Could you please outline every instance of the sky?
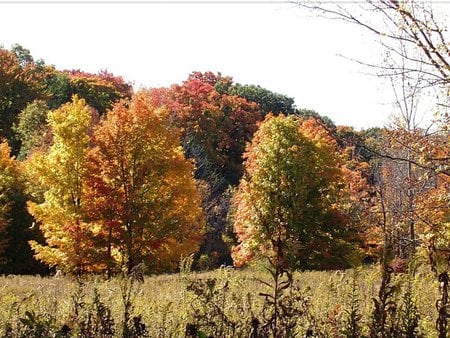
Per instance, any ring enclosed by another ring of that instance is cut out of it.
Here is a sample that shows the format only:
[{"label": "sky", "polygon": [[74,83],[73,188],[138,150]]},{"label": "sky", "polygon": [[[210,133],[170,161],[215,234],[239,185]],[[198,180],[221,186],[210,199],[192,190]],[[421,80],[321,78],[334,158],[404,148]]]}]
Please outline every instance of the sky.
[{"label": "sky", "polygon": [[382,52],[372,37],[353,26],[316,18],[291,4],[258,1],[234,2],[136,2],[126,4],[118,2],[68,2],[64,3],[34,2],[13,3],[0,1],[0,44],[7,48],[16,43],[30,50],[35,59],[41,59],[59,69],[77,69],[94,72],[105,69],[133,83],[135,88],[169,86],[174,83],[182,83],[192,71],[214,71],[232,77],[236,83],[259,85],[272,91],[294,98],[297,107],[311,109],[329,117],[337,124],[353,126],[358,129],[386,125],[393,110],[389,86],[376,77],[367,74],[367,69],[345,57],[362,60],[382,58]]}]

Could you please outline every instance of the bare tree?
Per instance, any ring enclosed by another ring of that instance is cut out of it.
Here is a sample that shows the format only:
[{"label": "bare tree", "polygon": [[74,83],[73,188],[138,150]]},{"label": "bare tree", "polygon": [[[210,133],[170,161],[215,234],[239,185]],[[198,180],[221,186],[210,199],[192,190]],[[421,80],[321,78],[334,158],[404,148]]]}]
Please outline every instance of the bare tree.
[{"label": "bare tree", "polygon": [[[379,149],[367,149],[380,158],[381,171],[379,176],[385,176],[378,183],[378,190],[386,186],[384,209],[388,217],[398,256],[403,257],[414,252],[417,244],[416,226],[417,222],[415,201],[419,195],[432,188],[437,175],[450,176],[450,167],[448,115],[450,91],[450,46],[448,32],[433,10],[432,3],[413,0],[390,0],[340,1],[324,2],[307,0],[294,3],[303,8],[309,9],[325,18],[342,21],[356,26],[370,33],[378,39],[383,55],[377,60],[353,60],[371,69],[374,74],[390,81],[394,98],[395,113],[391,125],[387,128]],[[438,113],[440,123],[421,127],[420,105],[429,100],[433,111]],[[405,244],[409,249],[404,250]]]},{"label": "bare tree", "polygon": [[374,34],[378,37],[381,45],[393,60],[401,61],[397,63],[366,63],[371,67],[375,67],[383,71],[385,75],[394,76],[401,75],[407,77],[417,77],[418,73],[423,80],[424,86],[442,87],[447,89],[447,96],[450,82],[450,46],[448,42],[448,33],[436,18],[430,2],[426,3],[414,0],[365,0],[367,1],[343,2],[331,2],[309,1],[293,2],[301,7],[313,10],[330,19],[341,20],[358,26]]},{"label": "bare tree", "polygon": [[[426,143],[429,136],[444,142],[449,141],[450,77],[450,39],[441,15],[435,15],[431,2],[422,2],[414,0],[391,0],[339,1],[323,2],[312,0],[292,2],[302,8],[306,8],[325,18],[342,21],[356,26],[376,36],[385,55],[378,60],[353,60],[370,68],[379,76],[389,80],[392,85],[397,113],[396,124],[411,132],[418,130],[420,118],[417,113],[419,101],[433,100],[433,111],[440,122],[431,127],[424,127],[422,143]],[[408,152],[405,156],[369,149],[373,151],[376,155],[394,160],[404,161],[426,170],[450,176],[450,154],[429,152],[412,156]],[[413,151],[417,152],[421,149],[428,149],[422,145]]]}]

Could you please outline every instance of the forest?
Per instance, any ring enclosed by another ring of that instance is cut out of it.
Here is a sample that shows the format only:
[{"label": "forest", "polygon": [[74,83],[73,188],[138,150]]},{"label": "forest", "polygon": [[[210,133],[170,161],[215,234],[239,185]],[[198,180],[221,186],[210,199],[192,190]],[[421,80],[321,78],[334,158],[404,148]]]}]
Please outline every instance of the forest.
[{"label": "forest", "polygon": [[[398,105],[390,125],[362,130],[336,125],[332,120],[311,109],[299,109],[292,98],[254,84],[235,83],[232,77],[220,73],[192,71],[183,82],[162,88],[134,89],[131,83],[119,75],[103,70],[93,74],[79,69],[61,70],[33,57],[30,51],[21,45],[0,48],[0,266],[1,306],[12,310],[0,312],[0,334],[6,337],[145,337],[149,336],[222,337],[448,337],[450,312],[448,294],[450,254],[450,193],[449,46],[432,15],[422,8],[423,17],[391,1],[382,2],[386,7],[370,2],[373,10],[396,14],[398,34],[390,36],[369,26],[373,33],[401,44],[396,55],[378,67],[392,82]],[[418,122],[417,101],[432,90],[436,100],[432,123],[423,128]],[[343,8],[311,8],[366,28],[366,24]],[[40,299],[35,290],[48,295]],[[147,308],[144,299],[153,299]],[[431,289],[422,296],[421,289]]]},{"label": "forest", "polygon": [[[377,239],[371,239],[372,252],[366,251],[370,240],[365,240],[361,216],[362,202],[373,188],[368,182],[373,179],[370,154],[364,151],[364,142],[380,139],[382,130],[376,129],[358,133],[351,128],[335,126],[332,121],[312,111],[295,109],[293,99],[254,85],[234,84],[232,78],[220,74],[193,72],[185,82],[167,88],[145,89],[134,93],[132,86],[122,78],[104,71],[94,75],[78,70],[60,71],[40,60],[35,61],[27,49],[15,44],[10,50],[2,49],[2,83],[5,87],[2,120],[2,272],[9,274],[47,274],[58,270],[73,274],[97,273],[116,274],[125,268],[130,272],[136,264],[144,263],[148,273],[175,271],[181,258],[195,253],[195,267],[202,270],[233,264],[240,266],[267,244],[265,239],[251,245],[249,236],[261,222],[270,224],[292,222],[287,228],[294,232],[285,236],[296,238],[303,232],[302,246],[288,251],[298,256],[316,246],[315,255],[304,259],[290,258],[304,268],[333,269],[349,267],[352,259],[358,260],[365,255],[377,256]],[[258,232],[270,236],[279,230],[261,228]],[[255,221],[251,219],[256,212],[262,212]],[[254,209],[256,201],[262,204]]]}]

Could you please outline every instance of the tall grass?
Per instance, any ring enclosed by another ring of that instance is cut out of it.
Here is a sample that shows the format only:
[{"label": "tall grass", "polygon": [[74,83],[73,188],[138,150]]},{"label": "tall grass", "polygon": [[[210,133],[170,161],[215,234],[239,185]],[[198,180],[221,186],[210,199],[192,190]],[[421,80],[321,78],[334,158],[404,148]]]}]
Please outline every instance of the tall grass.
[{"label": "tall grass", "polygon": [[[87,337],[203,337],[262,337],[271,335],[263,330],[267,316],[267,300],[259,294],[270,293],[270,275],[254,268],[241,270],[222,269],[204,273],[186,273],[145,277],[143,282],[119,277],[108,280],[94,275],[81,281],[66,277],[50,277],[12,276],[0,277],[0,337],[52,337],[82,336]],[[388,281],[382,275],[379,267],[359,268],[356,274],[354,270],[330,272],[308,272],[294,273],[292,286],[283,296],[290,311],[298,311],[285,321],[291,326],[285,336],[370,337],[374,327],[374,304],[379,303],[383,280],[389,283],[389,298],[385,301],[398,310],[389,317],[399,330],[409,330],[413,337],[435,337],[438,314],[435,301],[440,299],[439,284],[432,274],[420,269],[413,275],[391,274]]]}]

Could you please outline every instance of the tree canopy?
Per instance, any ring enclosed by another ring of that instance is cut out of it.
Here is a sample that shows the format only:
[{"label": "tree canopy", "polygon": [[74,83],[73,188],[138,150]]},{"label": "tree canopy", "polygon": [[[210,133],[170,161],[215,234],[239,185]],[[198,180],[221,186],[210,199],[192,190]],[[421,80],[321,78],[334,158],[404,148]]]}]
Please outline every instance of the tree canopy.
[{"label": "tree canopy", "polygon": [[245,172],[234,201],[235,207],[234,227],[240,244],[235,248],[233,256],[237,266],[241,265],[256,255],[268,256],[273,260],[282,260],[284,264],[297,268],[333,268],[344,267],[349,263],[350,241],[355,239],[355,232],[349,225],[346,203],[348,203],[348,187],[353,187],[343,169],[344,164],[343,159],[339,154],[335,141],[322,130],[313,120],[305,121],[297,118],[281,115],[277,117],[268,116],[260,127],[246,153]]},{"label": "tree canopy", "polygon": [[101,240],[108,255],[104,261],[116,268],[124,264],[130,272],[135,265],[143,262],[151,269],[175,269],[181,257],[196,252],[203,238],[204,228],[204,219],[200,204],[200,199],[193,176],[194,167],[191,161],[185,159],[180,142],[180,130],[172,126],[166,110],[154,106],[150,97],[144,91],[135,95],[130,102],[117,104],[113,109],[94,131],[94,146],[90,153],[89,160],[88,195],[91,202],[87,207],[91,220],[97,224],[97,237]]},{"label": "tree canopy", "polygon": [[31,213],[39,224],[47,243],[42,244],[32,240],[31,245],[39,260],[51,266],[75,273],[81,273],[95,270],[91,256],[95,256],[95,248],[92,244],[92,230],[85,218],[84,207],[87,202],[84,197],[85,181],[87,170],[87,157],[89,145],[88,131],[90,127],[93,113],[84,100],[74,96],[72,102],[64,105],[60,108],[48,114],[48,119],[53,135],[53,143],[48,152],[38,152],[29,160],[28,167],[29,174],[37,181],[44,191],[44,201],[40,203],[32,202],[29,207]]}]

